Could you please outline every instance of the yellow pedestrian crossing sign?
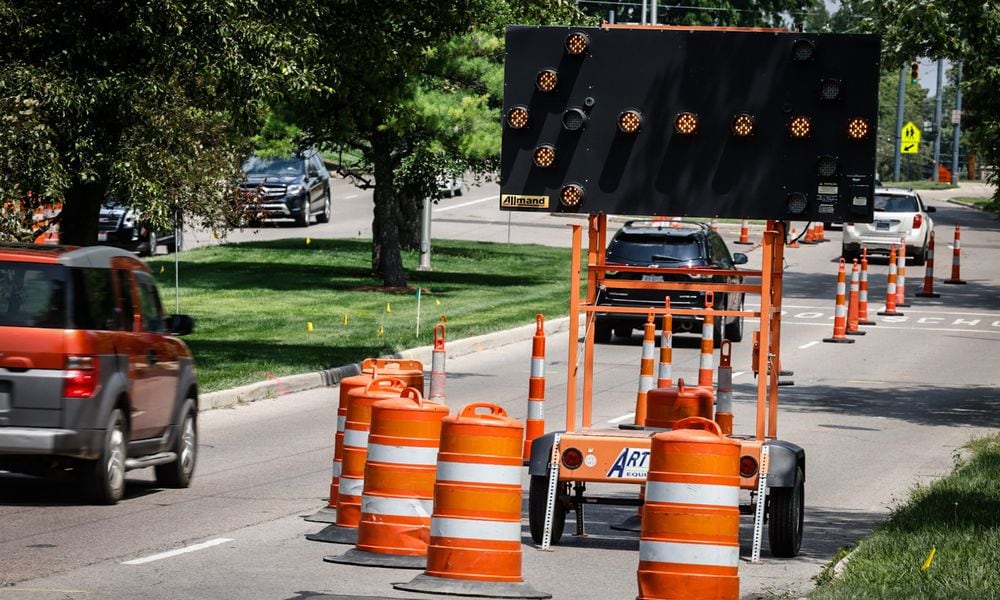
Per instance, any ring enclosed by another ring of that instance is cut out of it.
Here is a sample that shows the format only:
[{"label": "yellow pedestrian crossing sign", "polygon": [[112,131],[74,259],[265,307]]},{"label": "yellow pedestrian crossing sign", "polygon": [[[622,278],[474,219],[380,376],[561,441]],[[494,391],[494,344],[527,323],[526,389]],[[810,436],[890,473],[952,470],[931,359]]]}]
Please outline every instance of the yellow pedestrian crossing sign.
[{"label": "yellow pedestrian crossing sign", "polygon": [[904,154],[917,154],[918,152],[921,135],[920,130],[913,122],[908,122],[902,127],[900,138],[900,151]]}]

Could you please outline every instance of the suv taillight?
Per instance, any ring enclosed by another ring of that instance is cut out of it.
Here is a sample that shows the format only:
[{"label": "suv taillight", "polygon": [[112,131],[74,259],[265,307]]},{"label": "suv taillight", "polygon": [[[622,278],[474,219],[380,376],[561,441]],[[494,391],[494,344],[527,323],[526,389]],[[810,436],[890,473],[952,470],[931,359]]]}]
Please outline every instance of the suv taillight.
[{"label": "suv taillight", "polygon": [[63,397],[72,398],[91,398],[96,392],[99,385],[99,372],[97,360],[91,356],[71,356],[67,358]]},{"label": "suv taillight", "polygon": [[922,215],[919,214],[915,214],[913,218],[912,227],[915,231],[921,227],[922,223]]}]

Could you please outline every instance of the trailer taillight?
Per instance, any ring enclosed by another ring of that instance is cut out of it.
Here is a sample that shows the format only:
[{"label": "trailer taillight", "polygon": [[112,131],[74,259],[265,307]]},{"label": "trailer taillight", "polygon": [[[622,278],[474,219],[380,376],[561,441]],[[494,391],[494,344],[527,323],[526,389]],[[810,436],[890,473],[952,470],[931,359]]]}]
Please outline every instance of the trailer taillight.
[{"label": "trailer taillight", "polygon": [[562,464],[568,469],[577,469],[583,464],[583,454],[578,448],[569,448],[562,452]]},{"label": "trailer taillight", "polygon": [[758,467],[758,462],[753,456],[745,455],[740,458],[740,477],[747,478],[753,477],[757,473]]},{"label": "trailer taillight", "polygon": [[543,92],[552,92],[556,88],[558,81],[558,74],[556,70],[552,69],[543,69],[536,74],[536,85],[539,90]]},{"label": "trailer taillight", "polygon": [[522,129],[527,125],[529,116],[527,108],[520,106],[515,106],[508,111],[507,116],[507,124],[513,129]]}]

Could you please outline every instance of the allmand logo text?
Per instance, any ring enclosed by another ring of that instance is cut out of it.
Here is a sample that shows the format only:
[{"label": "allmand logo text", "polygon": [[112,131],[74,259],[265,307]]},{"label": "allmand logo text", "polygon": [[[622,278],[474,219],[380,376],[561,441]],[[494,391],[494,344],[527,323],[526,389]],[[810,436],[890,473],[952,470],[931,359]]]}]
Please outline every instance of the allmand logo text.
[{"label": "allmand logo text", "polygon": [[549,196],[524,195],[505,194],[501,196],[500,208],[507,208],[532,209],[549,209]]}]

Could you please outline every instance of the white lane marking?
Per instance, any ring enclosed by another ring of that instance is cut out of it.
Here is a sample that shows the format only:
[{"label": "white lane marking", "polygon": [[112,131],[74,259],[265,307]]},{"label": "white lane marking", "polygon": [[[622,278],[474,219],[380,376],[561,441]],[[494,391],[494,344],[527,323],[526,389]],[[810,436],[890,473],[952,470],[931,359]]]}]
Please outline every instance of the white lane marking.
[{"label": "white lane marking", "polygon": [[[894,326],[892,322],[883,320],[878,322],[880,329],[902,330],[923,332],[932,331],[962,333],[977,334],[1000,334],[1000,330],[995,331],[991,330],[973,329],[941,328]],[[800,322],[792,321],[783,321],[782,325],[814,326],[829,327],[829,324],[823,323]],[[876,331],[879,329],[871,329],[867,331]],[[901,319],[906,317],[897,317]]]},{"label": "white lane marking", "polygon": [[352,194],[350,195],[346,195],[342,197],[345,199],[352,199],[360,196],[358,195],[360,194]]},{"label": "white lane marking", "polygon": [[628,414],[606,421],[610,424],[616,424],[635,417],[635,413],[628,413]]},{"label": "white lane marking", "polygon": [[197,551],[218,545],[233,541],[231,538],[217,538],[205,542],[141,558],[123,562],[120,564],[127,565],[139,565],[188,553]]},{"label": "white lane marking", "polygon": [[433,210],[434,213],[444,212],[468,206],[473,205],[492,200],[496,200],[499,201],[499,198],[495,196],[489,196],[489,197],[478,199],[472,200],[459,204],[438,208]]},{"label": "white lane marking", "polygon": [[819,343],[818,341],[813,341],[798,347],[798,349],[806,349],[815,345]]},{"label": "white lane marking", "polygon": [[[907,313],[968,316],[994,317],[997,312],[987,313],[961,312],[934,310],[922,310],[906,309]],[[781,309],[801,309],[824,310],[829,310],[829,307],[825,306],[793,305],[783,305]],[[748,302],[744,306],[751,307],[759,307],[759,304],[752,304]],[[869,301],[869,306],[880,303]]]},{"label": "white lane marking", "polygon": [[743,375],[747,373],[743,371],[739,371],[732,374],[732,377],[735,378]]}]

